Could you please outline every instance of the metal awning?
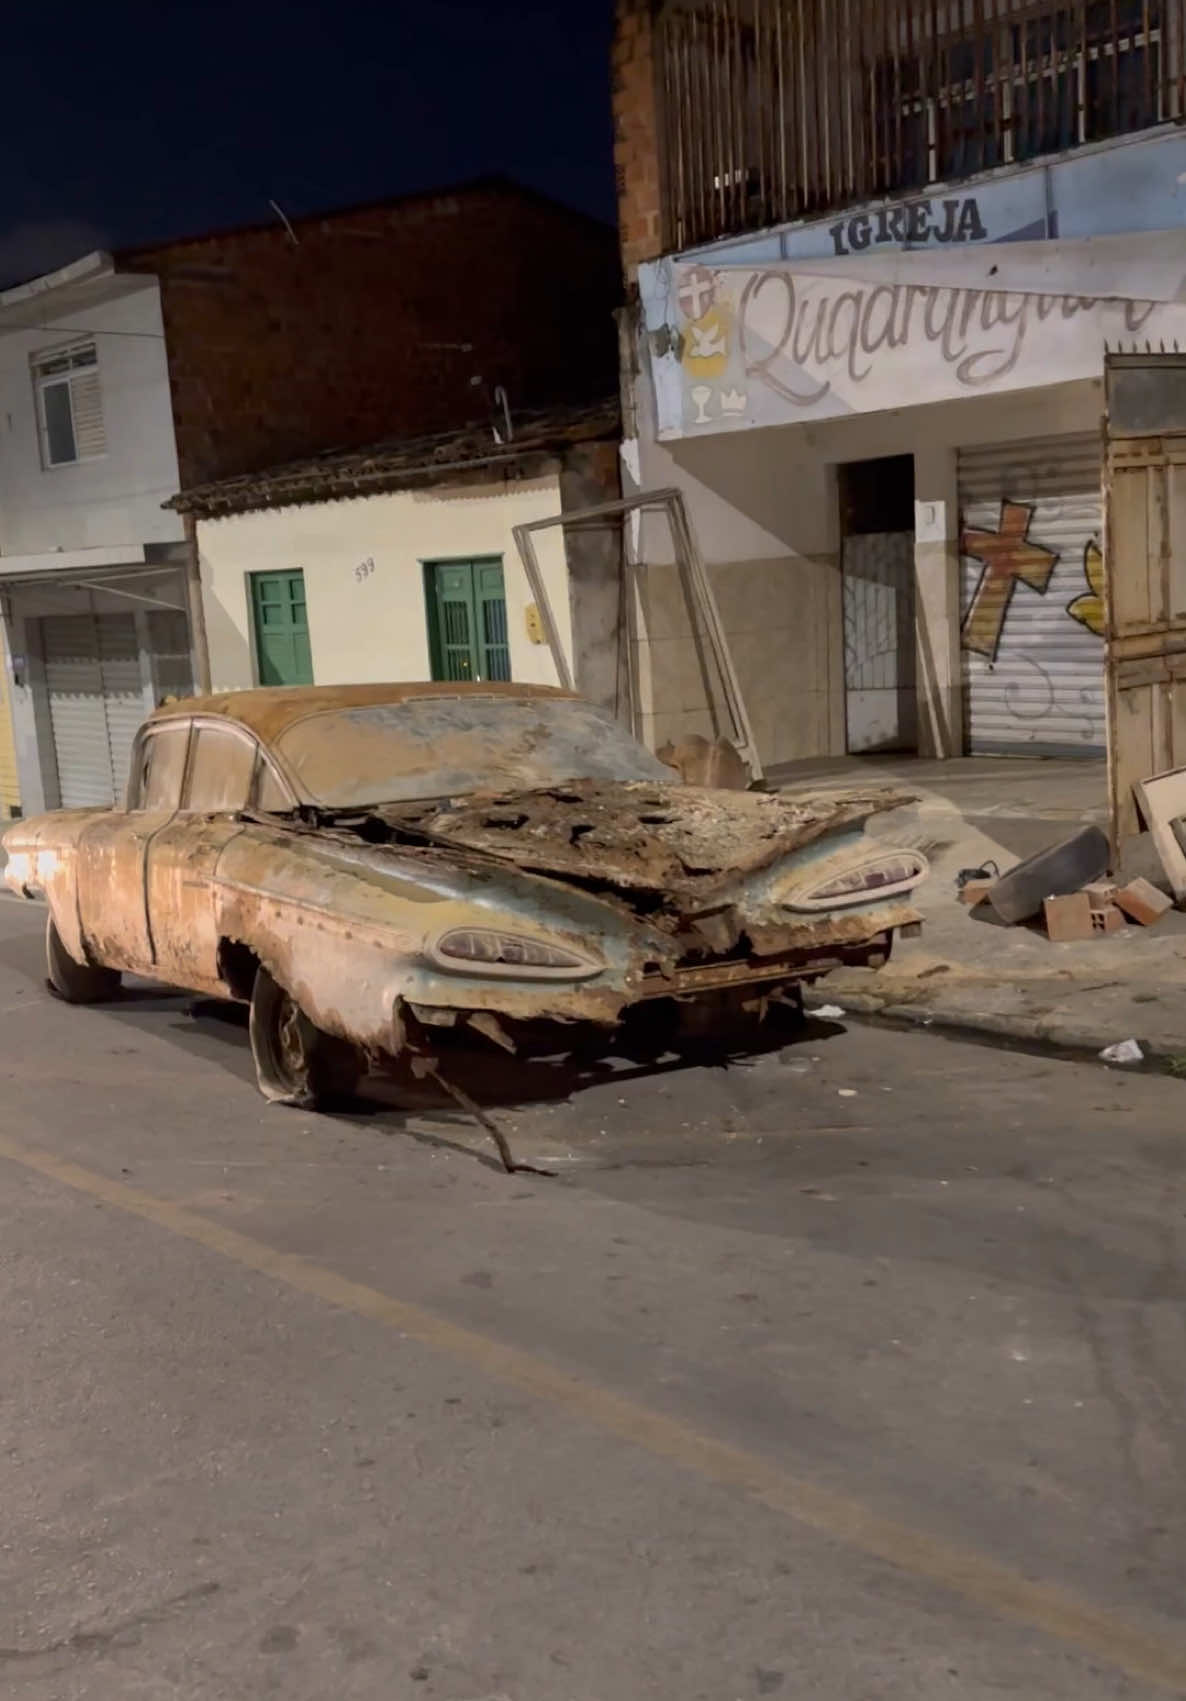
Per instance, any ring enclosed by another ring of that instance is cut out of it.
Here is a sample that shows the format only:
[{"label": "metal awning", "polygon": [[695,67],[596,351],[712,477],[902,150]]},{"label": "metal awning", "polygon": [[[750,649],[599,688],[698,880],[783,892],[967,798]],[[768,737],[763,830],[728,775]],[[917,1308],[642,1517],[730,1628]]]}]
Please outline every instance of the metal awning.
[{"label": "metal awning", "polygon": [[0,592],[38,588],[82,590],[101,592],[144,605],[174,612],[189,613],[183,587],[178,601],[171,601],[127,588],[128,582],[158,579],[168,575],[184,575],[184,566],[179,563],[106,564],[101,566],[27,569],[23,571],[6,572],[0,556]]}]

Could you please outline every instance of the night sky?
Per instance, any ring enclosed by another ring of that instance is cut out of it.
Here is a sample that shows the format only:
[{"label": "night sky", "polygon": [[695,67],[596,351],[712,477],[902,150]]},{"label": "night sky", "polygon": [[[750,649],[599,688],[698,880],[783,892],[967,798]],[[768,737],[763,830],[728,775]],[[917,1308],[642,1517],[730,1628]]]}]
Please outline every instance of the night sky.
[{"label": "night sky", "polygon": [[115,0],[106,7],[66,0],[61,5],[6,7],[0,58],[6,77],[0,116],[0,285],[34,276],[98,247],[123,247],[269,217],[272,198],[291,216],[501,171],[606,220],[614,218],[609,83],[611,0],[398,0],[364,5],[361,0],[186,0]]}]

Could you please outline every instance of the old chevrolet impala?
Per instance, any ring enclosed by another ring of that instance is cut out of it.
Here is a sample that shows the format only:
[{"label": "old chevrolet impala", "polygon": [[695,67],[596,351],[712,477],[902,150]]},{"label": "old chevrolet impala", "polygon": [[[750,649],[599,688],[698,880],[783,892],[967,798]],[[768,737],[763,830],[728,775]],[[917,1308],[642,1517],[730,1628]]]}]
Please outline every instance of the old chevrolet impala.
[{"label": "old chevrolet impala", "polygon": [[903,800],[891,794],[800,796],[690,788],[602,712],[569,693],[514,685],[409,684],[246,691],[168,704],[138,734],[125,808],[52,812],[11,826],[4,836],[9,887],[48,902],[48,980],[62,999],[85,1004],[117,996],[125,972],[250,1005],[250,1036],[261,1089],[271,1099],[305,1108],[346,1095],[365,1072],[409,1055],[433,1058],[460,1038],[517,1049],[590,1037],[658,1051],[745,1008],[758,1016],[839,964],[884,964],[897,931],[918,924],[910,896],[927,871],[919,852],[888,849],[865,835],[870,816]]}]

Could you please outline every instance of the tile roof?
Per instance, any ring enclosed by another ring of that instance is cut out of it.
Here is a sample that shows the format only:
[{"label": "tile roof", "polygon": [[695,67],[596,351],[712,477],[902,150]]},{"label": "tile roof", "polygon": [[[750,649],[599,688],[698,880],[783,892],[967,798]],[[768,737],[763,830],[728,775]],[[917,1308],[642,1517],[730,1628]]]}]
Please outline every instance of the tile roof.
[{"label": "tile roof", "polygon": [[564,450],[582,442],[617,439],[621,430],[620,408],[616,398],[580,407],[568,406],[524,412],[513,416],[513,438],[501,443],[491,422],[421,438],[385,441],[362,449],[327,451],[310,458],[260,472],[228,478],[181,491],[163,506],[203,519],[278,507],[372,495],[403,488],[422,488],[484,470],[528,472],[547,463]]}]

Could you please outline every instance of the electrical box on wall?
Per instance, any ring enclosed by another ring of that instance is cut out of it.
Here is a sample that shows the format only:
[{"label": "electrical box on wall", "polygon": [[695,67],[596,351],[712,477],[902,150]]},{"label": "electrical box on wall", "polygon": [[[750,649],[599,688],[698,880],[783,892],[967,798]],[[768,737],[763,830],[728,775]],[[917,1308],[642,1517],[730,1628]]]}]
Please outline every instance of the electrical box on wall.
[{"label": "electrical box on wall", "polygon": [[525,612],[525,623],[528,640],[534,645],[543,645],[546,640],[539,608],[534,602],[527,605]]}]

